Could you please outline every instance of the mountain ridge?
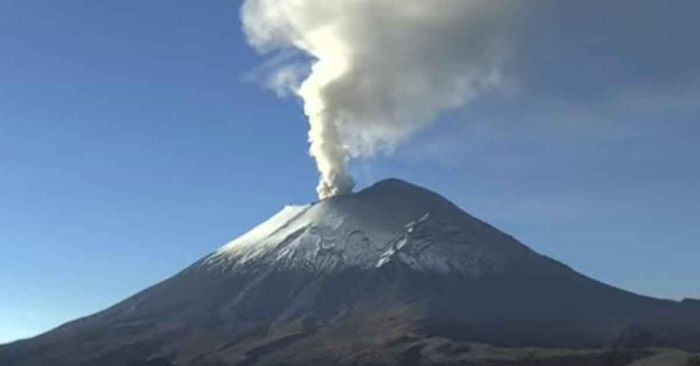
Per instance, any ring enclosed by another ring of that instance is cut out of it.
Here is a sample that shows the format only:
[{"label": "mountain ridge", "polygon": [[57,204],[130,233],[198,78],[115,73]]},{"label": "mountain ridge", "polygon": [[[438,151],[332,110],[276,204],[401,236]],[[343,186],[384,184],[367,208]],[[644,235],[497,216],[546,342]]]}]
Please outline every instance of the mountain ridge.
[{"label": "mountain ridge", "polygon": [[[520,242],[462,211],[444,198],[425,189],[396,179],[380,182],[352,195],[335,197],[303,206],[288,206],[265,222],[217,251],[207,264],[217,260],[230,261],[232,257],[243,263],[262,256],[272,256],[270,265],[283,261],[294,265],[295,256],[302,255],[308,264],[322,260],[316,257],[325,254],[335,254],[340,256],[335,260],[363,267],[382,266],[392,259],[410,261],[417,267],[446,272],[452,269],[470,272],[475,276],[481,271],[494,270],[485,266],[502,267],[508,257],[535,253]],[[289,249],[279,249],[276,245],[289,246]],[[457,241],[460,246],[447,246]],[[486,236],[493,240],[484,244]],[[332,267],[338,263],[323,263]],[[462,228],[468,222],[472,227]],[[442,238],[435,238],[439,233]]]}]

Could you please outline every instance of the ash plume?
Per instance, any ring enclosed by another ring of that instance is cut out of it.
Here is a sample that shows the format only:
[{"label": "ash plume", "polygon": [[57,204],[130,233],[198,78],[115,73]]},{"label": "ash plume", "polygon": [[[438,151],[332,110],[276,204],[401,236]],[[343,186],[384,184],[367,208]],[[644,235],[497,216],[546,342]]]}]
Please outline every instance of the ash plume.
[{"label": "ash plume", "polygon": [[367,157],[381,151],[389,151],[424,126],[433,122],[441,112],[462,106],[478,94],[502,85],[502,68],[507,58],[509,31],[517,12],[517,1],[459,0],[244,0],[241,18],[249,43],[262,53],[284,55],[296,52],[304,57],[281,57],[284,62],[274,62],[267,80],[278,92],[292,91],[303,100],[305,113],[309,121],[310,153],[316,161],[321,176],[317,190],[320,198],[352,192],[354,182],[346,167],[350,158]]}]

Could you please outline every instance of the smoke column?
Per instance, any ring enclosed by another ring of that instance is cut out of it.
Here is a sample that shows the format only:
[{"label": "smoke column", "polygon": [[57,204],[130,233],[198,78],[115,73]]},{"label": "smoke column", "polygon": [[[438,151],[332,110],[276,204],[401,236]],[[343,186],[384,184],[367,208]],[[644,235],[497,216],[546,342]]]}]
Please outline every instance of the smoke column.
[{"label": "smoke column", "polygon": [[462,106],[479,93],[499,87],[502,79],[501,70],[506,59],[511,26],[517,12],[517,0],[246,0],[242,5],[241,20],[249,43],[261,53],[276,55],[268,66],[267,83],[279,92],[292,91],[303,100],[305,113],[309,121],[310,153],[316,161],[321,180],[317,189],[320,198],[352,192],[354,182],[347,169],[348,160],[355,157],[368,157],[380,151],[389,151],[406,138],[437,118],[440,112]]}]

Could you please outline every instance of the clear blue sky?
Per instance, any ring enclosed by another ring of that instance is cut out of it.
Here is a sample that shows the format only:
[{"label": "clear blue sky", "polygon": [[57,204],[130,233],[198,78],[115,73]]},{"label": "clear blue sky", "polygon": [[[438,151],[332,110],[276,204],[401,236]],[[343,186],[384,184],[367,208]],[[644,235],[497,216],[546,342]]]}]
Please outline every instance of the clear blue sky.
[{"label": "clear blue sky", "polygon": [[[286,204],[315,200],[316,171],[307,153],[306,126],[298,101],[279,99],[245,77],[262,61],[245,43],[238,21],[238,1],[214,0],[89,1],[6,0],[0,1],[0,342],[37,334],[68,320],[100,310],[172,274],[263,220]],[[352,168],[361,186],[392,175],[430,187],[479,217],[512,234],[536,250],[567,263],[587,275],[642,294],[671,298],[700,297],[700,56],[696,38],[700,30],[700,3],[693,1],[598,1],[586,2],[536,1],[510,71],[517,81],[511,90],[482,97],[466,109],[451,113],[390,155],[353,163]]]}]

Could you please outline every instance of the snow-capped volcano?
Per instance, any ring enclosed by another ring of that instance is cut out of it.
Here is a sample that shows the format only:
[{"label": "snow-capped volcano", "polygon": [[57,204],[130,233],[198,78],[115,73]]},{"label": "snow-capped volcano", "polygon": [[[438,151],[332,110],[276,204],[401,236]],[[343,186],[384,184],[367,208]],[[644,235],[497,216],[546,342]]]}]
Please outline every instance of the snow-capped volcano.
[{"label": "snow-capped volcano", "polygon": [[379,268],[393,262],[401,262],[416,270],[446,273],[458,272],[476,277],[503,271],[508,261],[525,256],[537,255],[504,234],[468,215],[446,200],[428,191],[401,181],[393,179],[381,182],[356,194],[340,196],[303,206],[288,206],[249,232],[221,248],[204,262],[205,266],[230,266],[238,270],[260,266],[302,270],[337,271],[349,268]]},{"label": "snow-capped volcano", "polygon": [[440,196],[421,187],[394,179],[383,181],[357,193],[339,196],[302,206],[288,206],[257,227],[191,265],[178,274],[99,313],[75,321],[31,339],[0,346],[0,366],[59,365],[152,365],[391,365],[420,364],[519,365],[513,355],[520,351],[523,359],[533,360],[535,350],[519,351],[487,346],[601,348],[594,351],[569,351],[566,361],[557,358],[534,365],[597,365],[596,360],[607,360],[605,365],[621,365],[659,352],[639,347],[664,346],[700,351],[700,306],[694,301],[679,302],[642,297],[595,281],[533,251],[510,236],[473,217]]}]

